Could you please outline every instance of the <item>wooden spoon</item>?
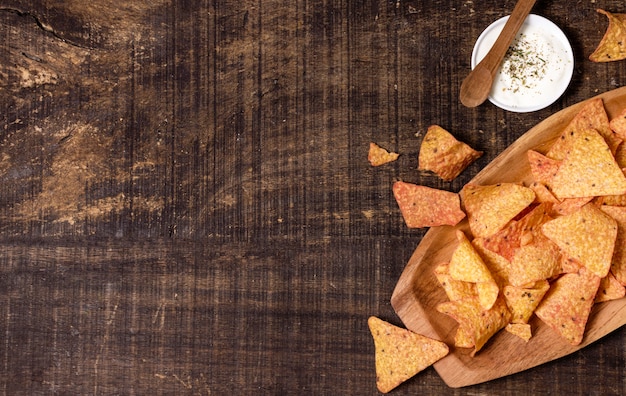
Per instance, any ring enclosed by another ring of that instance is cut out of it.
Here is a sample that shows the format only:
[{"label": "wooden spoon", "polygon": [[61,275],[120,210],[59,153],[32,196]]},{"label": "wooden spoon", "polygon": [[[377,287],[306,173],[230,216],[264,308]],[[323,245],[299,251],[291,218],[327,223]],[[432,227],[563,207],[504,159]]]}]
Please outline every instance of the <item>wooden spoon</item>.
[{"label": "wooden spoon", "polygon": [[460,90],[460,102],[467,107],[475,107],[480,105],[488,98],[496,73],[506,53],[514,38],[526,19],[536,1],[537,0],[519,0],[514,8],[503,29],[492,47],[487,54],[476,66],[463,81]]}]

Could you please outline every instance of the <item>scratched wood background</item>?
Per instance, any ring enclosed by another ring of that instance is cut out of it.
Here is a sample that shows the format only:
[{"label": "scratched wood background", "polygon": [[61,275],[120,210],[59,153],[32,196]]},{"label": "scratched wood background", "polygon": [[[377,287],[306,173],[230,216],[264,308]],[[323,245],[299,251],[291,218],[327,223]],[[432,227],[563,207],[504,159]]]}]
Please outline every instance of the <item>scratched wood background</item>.
[{"label": "scratched wood background", "polygon": [[[512,11],[515,1],[459,1],[237,0],[164,1],[0,0],[0,371],[1,395],[101,394],[191,394],[376,394],[373,345],[366,322],[371,314],[401,325],[388,302],[396,282],[424,231],[405,228],[390,191],[391,182],[400,179],[455,191],[528,128],[561,108],[626,83],[626,63],[592,64],[586,59],[601,38],[608,21],[594,9],[626,13],[623,1],[539,1],[533,11],[554,20],[570,38],[577,58],[573,82],[564,97],[545,110],[529,114],[508,113],[486,104],[476,109],[466,109],[458,102],[458,87],[468,71],[472,43],[487,25]],[[626,394],[624,329],[573,355],[517,375],[462,390],[449,390],[431,367],[401,386],[393,394]],[[456,180],[448,184],[416,169],[421,133],[436,122],[486,154]],[[395,164],[371,169],[366,158],[370,140],[403,154]]]}]

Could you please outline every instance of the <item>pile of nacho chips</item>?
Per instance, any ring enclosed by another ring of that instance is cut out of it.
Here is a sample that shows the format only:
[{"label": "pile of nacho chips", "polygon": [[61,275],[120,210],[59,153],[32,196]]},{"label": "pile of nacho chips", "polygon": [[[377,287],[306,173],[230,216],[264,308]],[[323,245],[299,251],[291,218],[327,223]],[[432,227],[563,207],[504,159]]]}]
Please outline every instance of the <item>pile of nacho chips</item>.
[{"label": "pile of nacho chips", "polygon": [[468,184],[459,193],[468,219],[469,233],[457,231],[458,244],[449,260],[435,268],[435,274],[449,300],[438,305],[437,310],[456,320],[459,324],[455,338],[455,347],[472,348],[472,354],[478,352],[492,335],[503,329],[527,341],[532,337],[531,319],[534,315],[574,346],[583,342],[586,325],[594,304],[624,297],[626,281],[626,166],[623,153],[626,137],[625,113],[609,121],[601,99],[594,99],[587,102],[545,154],[532,150],[527,153],[533,180],[529,185],[510,183],[483,186]]}]

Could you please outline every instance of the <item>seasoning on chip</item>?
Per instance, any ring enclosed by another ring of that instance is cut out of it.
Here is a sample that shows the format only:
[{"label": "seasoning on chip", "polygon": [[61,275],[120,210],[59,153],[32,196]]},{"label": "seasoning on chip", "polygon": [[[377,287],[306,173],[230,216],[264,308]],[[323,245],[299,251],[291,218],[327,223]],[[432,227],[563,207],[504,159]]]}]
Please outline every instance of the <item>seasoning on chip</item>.
[{"label": "seasoning on chip", "polygon": [[598,13],[606,15],[608,18],[608,26],[603,37],[595,50],[588,58],[593,62],[606,62],[622,60],[626,58],[626,14],[611,13],[601,9],[597,9]]},{"label": "seasoning on chip", "polygon": [[597,293],[595,299],[595,303],[597,303],[619,299],[626,295],[626,288],[615,278],[610,271],[607,276],[601,279],[600,285]]},{"label": "seasoning on chip", "polygon": [[518,184],[510,183],[501,183],[493,185],[481,186],[473,184],[468,184],[461,190],[460,195],[468,217],[470,228],[474,237],[487,237],[494,234],[501,229],[511,220],[529,206],[535,200],[535,194],[533,190]]},{"label": "seasoning on chip", "polygon": [[532,332],[530,324],[514,323],[509,323],[505,328],[506,331],[512,334],[517,336],[527,342],[529,341],[532,336]]},{"label": "seasoning on chip", "polygon": [[610,268],[618,229],[616,221],[608,215],[602,212],[596,205],[589,203],[578,210],[568,215],[556,218],[546,223],[542,227],[543,233],[571,257],[583,264],[592,273],[601,278],[606,276]]},{"label": "seasoning on chip", "polygon": [[519,323],[521,324],[528,323],[539,303],[549,289],[550,286],[548,280],[541,280],[529,287],[519,287],[508,285],[504,287],[503,293],[505,301],[511,313],[511,323]]},{"label": "seasoning on chip", "polygon": [[552,179],[556,173],[560,165],[560,161],[552,159],[534,150],[529,150],[527,154],[530,166],[531,172],[535,181],[544,184],[548,184]]},{"label": "seasoning on chip", "polygon": [[460,207],[460,200],[458,194],[451,192],[405,182],[398,181],[393,184],[393,192],[407,227],[412,228],[416,228],[431,227],[443,225],[455,225],[461,221],[466,216]]},{"label": "seasoning on chip", "polygon": [[372,166],[380,166],[396,160],[399,156],[399,154],[394,152],[390,152],[377,144],[373,142],[370,142],[369,150],[368,155],[368,160]]},{"label": "seasoning on chip", "polygon": [[626,207],[618,206],[600,206],[601,210],[613,218],[618,223],[618,230],[611,267],[611,272],[620,283],[626,286]]},{"label": "seasoning on chip", "polygon": [[554,282],[535,311],[535,313],[540,319],[573,345],[579,345],[582,341],[586,324],[588,320],[601,279],[583,267],[578,273],[564,274]]},{"label": "seasoning on chip", "polygon": [[473,342],[473,347],[472,356],[476,354],[486,343],[490,338],[509,323],[510,313],[505,303],[502,298],[498,298],[496,302],[491,309],[484,310],[477,298],[460,301],[448,301],[438,304],[436,308],[438,311],[451,317],[459,323],[459,328],[463,328],[467,333],[465,335],[470,337]]},{"label": "seasoning on chip", "polygon": [[449,274],[455,280],[473,283],[476,285],[476,289],[479,301],[483,309],[490,309],[497,299],[499,292],[499,288],[487,267],[478,253],[462,231],[457,230],[456,235],[459,243],[452,255],[449,265]]},{"label": "seasoning on chip", "polygon": [[372,316],[368,318],[368,325],[374,340],[375,350],[376,382],[380,392],[387,393],[399,385],[447,355],[449,351],[448,346],[442,342],[393,325],[376,317]]},{"label": "seasoning on chip", "polygon": [[565,158],[571,147],[572,141],[577,137],[580,132],[591,129],[595,130],[604,138],[612,153],[614,153],[621,140],[610,128],[610,122],[601,98],[595,98],[587,101],[566,127],[559,138],[554,143],[546,154],[546,156],[555,160],[561,160]]},{"label": "seasoning on chip", "polygon": [[571,143],[571,148],[561,165],[549,184],[551,190],[558,199],[607,195],[620,195],[626,193],[626,177],[617,164],[604,139],[594,130],[589,129],[576,133]]},{"label": "seasoning on chip", "polygon": [[436,125],[432,125],[428,129],[421,144],[418,159],[419,164],[417,169],[421,170],[432,171],[444,180],[449,181],[454,179],[473,162],[482,156],[483,152],[475,150],[468,145],[458,140],[449,132],[440,126]]}]

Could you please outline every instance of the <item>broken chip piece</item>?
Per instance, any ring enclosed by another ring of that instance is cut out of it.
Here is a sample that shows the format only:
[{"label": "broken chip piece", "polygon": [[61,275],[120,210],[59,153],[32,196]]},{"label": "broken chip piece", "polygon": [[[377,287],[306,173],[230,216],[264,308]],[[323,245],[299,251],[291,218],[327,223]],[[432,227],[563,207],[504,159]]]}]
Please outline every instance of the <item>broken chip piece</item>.
[{"label": "broken chip piece", "polygon": [[588,58],[593,62],[606,62],[622,60],[626,58],[626,14],[612,13],[606,11],[602,9],[597,9],[598,13],[606,15],[608,18],[608,26],[603,37],[595,50]]},{"label": "broken chip piece", "polygon": [[393,184],[393,192],[407,227],[412,228],[416,228],[431,227],[443,225],[456,225],[466,216],[460,207],[460,200],[458,194],[451,192],[405,182],[398,181]]},{"label": "broken chip piece", "polygon": [[368,154],[368,160],[372,166],[380,166],[396,160],[399,156],[399,154],[394,152],[390,152],[377,144],[373,142],[370,142]]},{"label": "broken chip piece", "polygon": [[446,356],[449,352],[449,348],[445,343],[410,331],[393,325],[374,316],[368,318],[368,326],[374,339],[375,351],[376,383],[380,392],[387,393],[402,383]]},{"label": "broken chip piece", "polygon": [[449,132],[440,126],[436,125],[432,125],[428,129],[421,144],[418,159],[418,169],[423,170],[432,171],[444,180],[449,181],[454,179],[473,162],[482,156],[483,152],[475,150],[468,145],[458,140]]}]

